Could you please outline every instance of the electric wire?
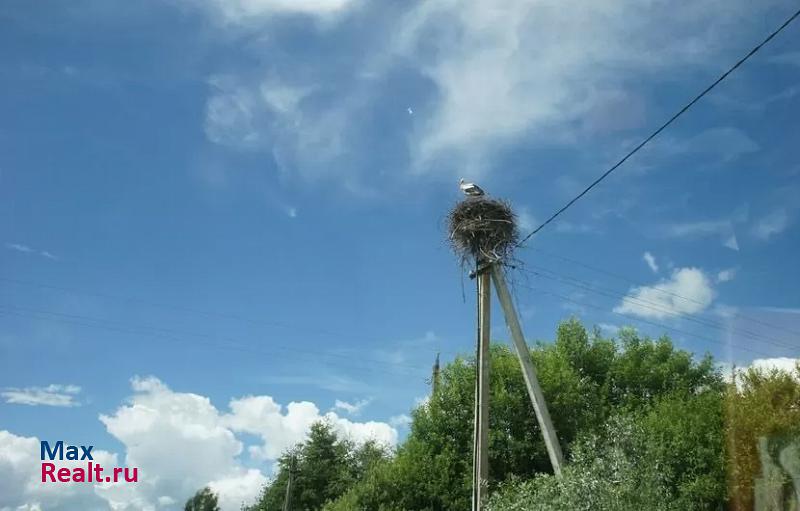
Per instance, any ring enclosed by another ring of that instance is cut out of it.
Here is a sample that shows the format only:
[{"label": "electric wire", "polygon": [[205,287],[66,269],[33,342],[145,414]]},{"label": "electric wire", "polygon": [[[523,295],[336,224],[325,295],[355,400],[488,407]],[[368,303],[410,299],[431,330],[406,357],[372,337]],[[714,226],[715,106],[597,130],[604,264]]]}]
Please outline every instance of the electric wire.
[{"label": "electric wire", "polygon": [[520,286],[534,292],[550,295],[565,301],[584,307],[590,308],[604,312],[610,312],[618,316],[624,317],[630,320],[638,323],[650,325],[687,336],[691,339],[696,339],[710,343],[722,345],[726,347],[734,346],[738,349],[762,356],[769,357],[773,356],[772,354],[757,350],[750,347],[722,341],[677,328],[661,323],[643,319],[627,314],[613,311],[609,311],[604,307],[579,301],[552,291],[525,285]]},{"label": "electric wire", "polygon": [[640,298],[636,298],[613,290],[595,286],[583,280],[561,275],[545,268],[539,268],[543,271],[523,270],[537,276],[556,281],[603,296],[621,299],[625,302],[669,316],[679,318],[704,326],[717,329],[724,332],[734,332],[743,337],[764,342],[780,348],[791,349],[799,349],[800,345],[787,344],[783,341],[754,332],[730,326],[713,320],[696,317],[689,314],[665,308],[661,304]]},{"label": "electric wire", "polygon": [[651,134],[631,150],[621,159],[602,174],[575,196],[516,244],[519,247],[549,224],[584,196],[623,164],[691,108],[695,104],[718,85],[788,26],[800,15],[800,10],[798,10],[762,41],[753,48],[713,82],[697,95]]},{"label": "electric wire", "polygon": [[[657,285],[653,286],[646,286],[642,283],[617,273],[565,256],[546,251],[536,247],[531,247],[532,250],[552,258],[558,259],[613,278],[636,287],[647,287],[660,293],[693,303],[700,305],[706,305],[697,300],[663,288]],[[770,328],[783,331],[796,336],[800,336],[800,332],[789,328],[736,312],[732,312],[731,317],[758,324]]]}]

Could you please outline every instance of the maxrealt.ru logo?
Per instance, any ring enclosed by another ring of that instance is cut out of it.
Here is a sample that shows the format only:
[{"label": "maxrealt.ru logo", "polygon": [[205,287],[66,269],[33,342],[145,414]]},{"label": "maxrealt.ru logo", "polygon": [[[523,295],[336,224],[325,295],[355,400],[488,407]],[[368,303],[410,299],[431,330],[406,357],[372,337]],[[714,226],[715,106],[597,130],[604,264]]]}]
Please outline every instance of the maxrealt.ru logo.
[{"label": "maxrealt.ru logo", "polygon": [[[138,468],[116,467],[109,468],[105,473],[106,468],[95,462],[92,455],[93,446],[82,446],[66,445],[60,440],[51,446],[48,441],[41,441],[41,483],[56,482],[64,483],[75,482],[99,483],[104,482],[127,482],[131,483],[138,482]],[[86,461],[86,466],[57,467],[55,463],[50,463],[55,460],[64,461]]]}]

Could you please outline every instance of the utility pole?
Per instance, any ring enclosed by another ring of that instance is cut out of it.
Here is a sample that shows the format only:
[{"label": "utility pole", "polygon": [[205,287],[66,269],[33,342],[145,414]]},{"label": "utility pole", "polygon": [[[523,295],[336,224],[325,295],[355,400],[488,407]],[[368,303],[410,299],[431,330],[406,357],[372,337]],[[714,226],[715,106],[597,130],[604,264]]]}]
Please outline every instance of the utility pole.
[{"label": "utility pole", "polygon": [[488,462],[489,420],[489,397],[490,393],[489,382],[490,356],[489,350],[490,338],[491,275],[489,270],[492,265],[483,261],[478,261],[476,272],[478,307],[478,336],[476,354],[476,377],[473,454],[473,494],[472,507],[473,511],[481,511],[487,494],[489,466]]},{"label": "utility pole", "polygon": [[435,362],[432,369],[432,373],[431,382],[432,389],[431,396],[436,395],[439,385],[440,361],[440,355],[437,351]]},{"label": "utility pole", "polygon": [[294,454],[293,454],[291,459],[289,473],[286,490],[282,511],[292,511],[292,493],[293,479],[295,474],[296,462],[296,458]]},{"label": "utility pole", "polygon": [[509,292],[507,287],[502,269],[498,264],[492,264],[491,269],[491,274],[494,281],[499,300],[503,309],[507,325],[510,331],[521,366],[528,393],[533,405],[540,428],[542,432],[547,450],[555,475],[560,476],[563,463],[563,456],[556,432],[553,426],[544,396],[542,392],[518,318]]}]

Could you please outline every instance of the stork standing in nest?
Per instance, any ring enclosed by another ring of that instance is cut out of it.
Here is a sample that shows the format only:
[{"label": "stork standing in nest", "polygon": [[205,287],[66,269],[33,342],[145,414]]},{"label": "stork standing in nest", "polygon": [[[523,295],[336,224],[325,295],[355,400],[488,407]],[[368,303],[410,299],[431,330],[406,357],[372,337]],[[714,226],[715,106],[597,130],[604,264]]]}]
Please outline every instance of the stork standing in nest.
[{"label": "stork standing in nest", "polygon": [[484,196],[485,194],[484,190],[480,188],[476,183],[466,182],[462,177],[459,182],[459,186],[462,192],[469,197],[477,197]]}]

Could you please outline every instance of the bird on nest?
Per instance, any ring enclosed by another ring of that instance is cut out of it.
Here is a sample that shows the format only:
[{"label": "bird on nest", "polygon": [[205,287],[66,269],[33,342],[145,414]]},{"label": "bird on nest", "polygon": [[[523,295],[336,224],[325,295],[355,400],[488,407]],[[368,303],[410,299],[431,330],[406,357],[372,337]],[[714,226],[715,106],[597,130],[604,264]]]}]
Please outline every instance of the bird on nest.
[{"label": "bird on nest", "polygon": [[485,196],[485,191],[476,184],[471,182],[466,182],[462,177],[459,182],[459,186],[462,192],[469,197],[476,197]]}]

